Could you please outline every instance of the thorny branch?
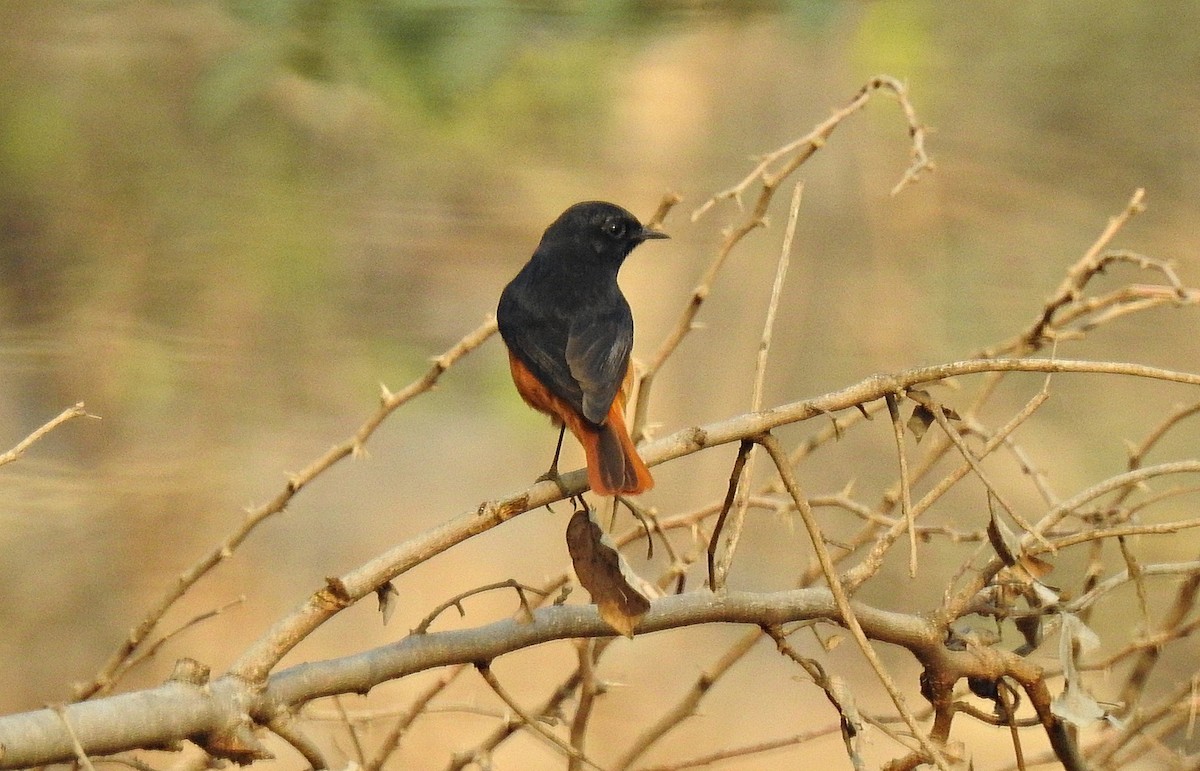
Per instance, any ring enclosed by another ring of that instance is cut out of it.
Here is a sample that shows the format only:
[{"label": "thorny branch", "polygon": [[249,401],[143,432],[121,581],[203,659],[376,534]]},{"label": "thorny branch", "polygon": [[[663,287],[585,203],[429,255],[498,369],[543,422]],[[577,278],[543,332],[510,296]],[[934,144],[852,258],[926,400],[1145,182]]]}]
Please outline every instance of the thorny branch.
[{"label": "thorny branch", "polygon": [[129,633],[91,681],[77,686],[75,696],[82,700],[108,692],[127,668],[130,659],[144,644],[166,614],[196,582],[229,557],[264,520],[283,511],[297,493],[319,475],[344,458],[362,452],[366,442],[387,416],[412,399],[430,390],[445,371],[461,358],[485,342],[496,330],[496,321],[490,318],[433,361],[433,366],[420,378],[395,394],[382,387],[379,409],[349,438],[336,445],[289,479],[283,490],[272,500],[248,511],[241,525],[191,567],[179,575],[159,600],[144,617]]},{"label": "thorny branch", "polygon": [[[804,183],[796,183],[792,196],[775,276],[758,349],[750,407],[751,412],[759,410],[762,405],[767,363],[783,288],[791,257],[792,245],[798,218]],[[710,587],[715,591],[724,585],[725,577],[733,561],[748,508],[748,496],[742,494],[739,498],[732,520],[724,552],[720,560],[714,565],[712,557],[722,529],[719,522],[710,544]],[[753,447],[746,457],[739,453],[737,466],[740,477],[738,484],[743,486],[753,473]]]},{"label": "thorny branch", "polygon": [[722,199],[733,199],[741,210],[742,196],[754,183],[761,183],[759,194],[751,211],[743,220],[726,231],[716,254],[693,291],[676,324],[650,361],[640,378],[631,431],[634,441],[639,442],[647,437],[646,433],[652,385],[661,368],[695,326],[695,319],[731,253],[748,234],[767,224],[767,214],[778,187],[824,145],[839,125],[864,107],[878,91],[890,92],[900,104],[905,116],[911,141],[911,164],[892,191],[895,195],[909,184],[916,182],[925,171],[932,171],[933,165],[925,149],[926,130],[917,117],[904,84],[891,76],[879,75],[870,79],[846,106],[836,111],[806,135],[771,152],[738,184],[715,195],[693,212],[692,221],[696,220]]}]

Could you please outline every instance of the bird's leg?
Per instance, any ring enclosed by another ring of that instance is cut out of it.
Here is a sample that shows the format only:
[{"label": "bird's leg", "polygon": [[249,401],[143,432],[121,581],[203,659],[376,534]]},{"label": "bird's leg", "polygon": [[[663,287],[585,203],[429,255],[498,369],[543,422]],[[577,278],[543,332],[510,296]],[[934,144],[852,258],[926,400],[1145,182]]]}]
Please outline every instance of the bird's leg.
[{"label": "bird's leg", "polygon": [[[562,481],[558,469],[558,463],[565,434],[566,425],[560,426],[560,431],[551,465],[547,471],[537,478],[536,482],[552,481],[556,484],[563,495],[567,495],[568,491]],[[572,495],[568,499],[576,509],[584,508],[582,499],[578,496]],[[545,507],[552,512],[554,511],[548,503]]]},{"label": "bird's leg", "polygon": [[560,475],[558,471],[558,463],[566,429],[565,424],[560,427],[560,431],[552,461],[548,470],[536,479],[537,482],[548,481],[554,481],[559,487],[562,492],[566,495],[566,491],[561,481]]}]

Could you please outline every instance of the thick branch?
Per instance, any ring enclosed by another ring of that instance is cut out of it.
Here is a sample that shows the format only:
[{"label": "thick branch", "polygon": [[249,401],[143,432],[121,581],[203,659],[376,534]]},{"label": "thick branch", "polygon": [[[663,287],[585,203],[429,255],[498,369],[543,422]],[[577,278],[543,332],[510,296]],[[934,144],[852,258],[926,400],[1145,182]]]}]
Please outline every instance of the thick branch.
[{"label": "thick branch", "polygon": [[[64,708],[75,736],[88,755],[106,754],[138,748],[159,747],[188,736],[203,744],[206,736],[217,736],[246,721],[268,722],[283,709],[295,707],[316,698],[351,692],[364,692],[383,682],[441,666],[491,660],[509,652],[560,639],[612,636],[612,631],[593,606],[555,606],[535,611],[531,624],[507,620],[472,629],[412,635],[396,643],[342,658],[304,664],[281,671],[258,687],[230,674],[205,686],[173,681],[153,689],[72,704]],[[828,590],[821,588],[758,594],[733,591],[722,598],[703,591],[657,599],[638,627],[639,634],[710,622],[774,625],[815,618],[837,621],[841,615]],[[0,718],[0,768],[18,768],[70,760],[76,753],[62,716],[52,708]],[[915,650],[923,660],[956,655],[940,646],[940,636],[925,619],[856,604],[853,611],[869,636]]]}]

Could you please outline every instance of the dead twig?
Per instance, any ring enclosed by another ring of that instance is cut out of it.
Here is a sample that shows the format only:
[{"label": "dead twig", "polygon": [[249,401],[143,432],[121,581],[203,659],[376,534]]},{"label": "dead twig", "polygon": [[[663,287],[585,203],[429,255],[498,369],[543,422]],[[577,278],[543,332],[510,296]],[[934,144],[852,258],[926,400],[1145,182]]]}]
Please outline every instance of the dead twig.
[{"label": "dead twig", "polygon": [[791,471],[786,454],[773,434],[767,433],[759,437],[759,442],[770,455],[785,486],[793,497],[837,606],[842,616],[842,620],[891,698],[898,712],[920,745],[928,761],[934,763],[942,771],[950,771],[947,761],[917,724],[905,697],[875,652],[867,636],[852,609],[833,562],[825,546],[820,529],[804,494]]},{"label": "dead twig", "polygon": [[522,584],[514,579],[509,579],[502,581],[488,584],[465,591],[441,603],[422,620],[412,632],[414,634],[425,634],[430,626],[442,612],[452,607],[456,608],[462,617],[466,617],[466,612],[461,602],[469,597],[499,589],[512,588],[517,594],[520,601],[520,609],[524,617],[528,617],[531,612],[531,607],[525,593],[530,592],[544,597],[548,593],[538,588]]},{"label": "dead twig", "polygon": [[249,510],[240,526],[172,582],[164,594],[122,641],[91,681],[77,686],[74,697],[81,701],[111,690],[126,660],[140,648],[165,615],[192,586],[214,568],[228,558],[263,521],[283,510],[300,490],[337,462],[351,455],[360,454],[365,443],[387,416],[413,398],[430,390],[445,371],[460,359],[481,345],[496,332],[496,321],[491,317],[434,360],[434,364],[423,376],[399,392],[393,393],[383,387],[380,407],[350,438],[336,445],[288,480],[284,489],[270,502]]},{"label": "dead twig", "polygon": [[543,722],[523,709],[507,692],[496,677],[488,662],[477,662],[475,666],[480,675],[497,695],[521,720],[530,729],[566,754],[568,758],[576,759],[594,768],[601,769],[598,765],[586,758],[583,754],[545,726]]},{"label": "dead twig", "polygon": [[64,410],[58,415],[36,429],[9,450],[0,455],[0,467],[20,459],[31,446],[56,428],[72,419],[80,417],[99,418],[86,412],[84,402],[80,402]]},{"label": "dead twig", "polygon": [[[803,189],[803,183],[799,181],[794,188],[789,209],[789,213],[758,350],[750,409],[757,412],[762,406],[767,364],[784,282],[788,271]],[[713,569],[711,546],[710,551],[710,585],[714,591],[723,584],[732,564],[748,509],[748,495],[742,494],[738,500],[727,538],[724,553]],[[753,465],[753,444],[749,450],[739,471],[741,479],[739,484],[742,488],[752,475]],[[718,533],[714,533],[715,544]]]},{"label": "dead twig", "polygon": [[[766,224],[767,213],[778,186],[822,147],[841,123],[864,107],[878,91],[890,92],[897,98],[905,116],[911,141],[911,163],[892,193],[897,193],[933,167],[924,145],[926,130],[918,119],[903,83],[889,75],[879,75],[870,79],[848,103],[804,136],[766,155],[741,182],[713,196],[693,212],[692,221],[696,220],[721,199],[734,199],[740,207],[742,194],[756,182],[761,184],[759,194],[749,215],[726,232],[717,253],[693,291],[676,324],[650,361],[639,381],[631,434],[636,443],[645,438],[649,407],[649,399],[655,378],[665,362],[694,328],[694,320],[711,291],[717,277],[733,249],[750,233]],[[771,167],[791,155],[776,168]]]}]

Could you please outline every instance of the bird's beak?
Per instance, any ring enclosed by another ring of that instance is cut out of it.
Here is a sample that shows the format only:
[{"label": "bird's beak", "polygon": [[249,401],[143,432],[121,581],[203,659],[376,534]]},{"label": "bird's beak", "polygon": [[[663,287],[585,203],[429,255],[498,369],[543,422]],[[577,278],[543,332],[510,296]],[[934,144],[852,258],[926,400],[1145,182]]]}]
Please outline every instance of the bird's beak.
[{"label": "bird's beak", "polygon": [[663,232],[649,228],[643,227],[638,235],[639,240],[642,241],[654,239],[667,239],[671,237]]}]

